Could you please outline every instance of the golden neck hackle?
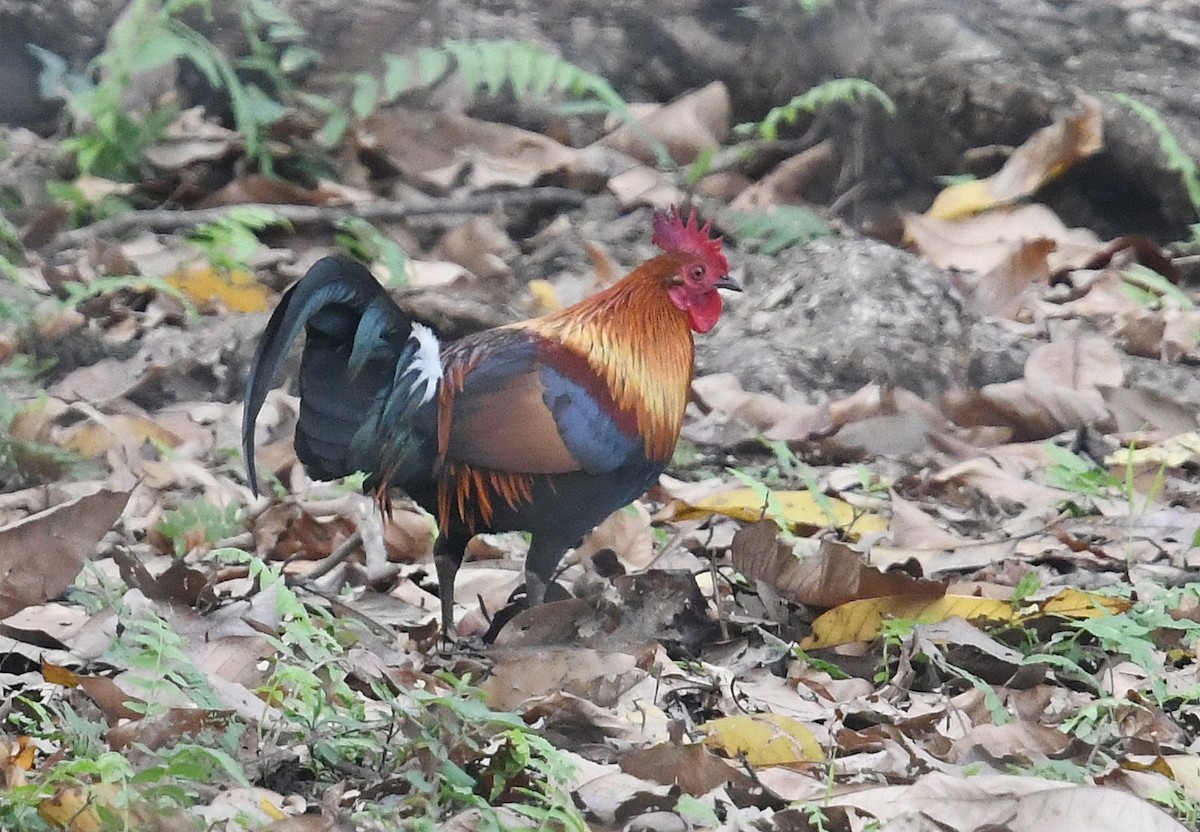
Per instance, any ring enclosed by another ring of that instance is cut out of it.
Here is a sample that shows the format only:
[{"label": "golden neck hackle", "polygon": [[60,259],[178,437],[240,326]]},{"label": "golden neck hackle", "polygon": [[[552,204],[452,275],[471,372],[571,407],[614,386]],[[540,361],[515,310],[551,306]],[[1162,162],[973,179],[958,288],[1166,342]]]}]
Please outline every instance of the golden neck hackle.
[{"label": "golden neck hackle", "polygon": [[681,266],[678,257],[666,255],[647,261],[616,284],[564,310],[512,326],[532,330],[559,343],[584,357],[589,365],[608,386],[615,403],[622,410],[635,413],[647,456],[654,461],[669,461],[679,435],[694,370],[694,342],[686,313],[672,303],[667,293],[669,281]]}]

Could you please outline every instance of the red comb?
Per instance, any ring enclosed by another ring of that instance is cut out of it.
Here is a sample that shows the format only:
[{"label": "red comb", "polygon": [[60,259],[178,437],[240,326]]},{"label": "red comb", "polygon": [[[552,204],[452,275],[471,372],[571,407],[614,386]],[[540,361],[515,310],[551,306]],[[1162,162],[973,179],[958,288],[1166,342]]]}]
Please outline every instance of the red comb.
[{"label": "red comb", "polygon": [[654,214],[652,242],[667,253],[686,252],[701,254],[713,260],[715,265],[722,275],[728,271],[728,265],[722,251],[722,237],[710,238],[711,221],[699,227],[695,208],[692,209],[686,222],[681,217],[677,207],[672,205],[669,215],[657,212]]}]

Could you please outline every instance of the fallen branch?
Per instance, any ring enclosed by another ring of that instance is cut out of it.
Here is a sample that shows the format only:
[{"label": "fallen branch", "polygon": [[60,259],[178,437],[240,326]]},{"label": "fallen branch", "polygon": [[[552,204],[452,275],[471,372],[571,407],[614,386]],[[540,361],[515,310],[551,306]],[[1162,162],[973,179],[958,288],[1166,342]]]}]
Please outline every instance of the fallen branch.
[{"label": "fallen branch", "polygon": [[346,217],[389,221],[421,216],[488,213],[502,207],[552,207],[577,208],[584,203],[587,195],[567,188],[544,187],[477,194],[466,197],[428,198],[398,201],[376,201],[343,205],[247,204],[183,210],[161,209],[125,213],[56,235],[42,250],[51,253],[82,245],[94,239],[118,237],[135,230],[173,232],[225,218],[233,208],[249,208],[273,212],[280,220],[296,225],[328,225]]}]

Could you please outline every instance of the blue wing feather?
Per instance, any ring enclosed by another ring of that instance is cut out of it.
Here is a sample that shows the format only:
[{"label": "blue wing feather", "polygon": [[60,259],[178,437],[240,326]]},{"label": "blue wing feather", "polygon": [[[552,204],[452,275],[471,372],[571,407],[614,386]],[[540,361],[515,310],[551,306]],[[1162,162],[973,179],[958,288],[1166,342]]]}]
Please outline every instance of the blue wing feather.
[{"label": "blue wing feather", "polygon": [[545,388],[543,398],[557,425],[562,441],[583,470],[592,474],[608,473],[640,456],[644,459],[644,449],[641,437],[631,437],[622,431],[613,418],[587,390],[583,385],[567,377],[551,366],[543,365],[540,370],[540,377]]}]

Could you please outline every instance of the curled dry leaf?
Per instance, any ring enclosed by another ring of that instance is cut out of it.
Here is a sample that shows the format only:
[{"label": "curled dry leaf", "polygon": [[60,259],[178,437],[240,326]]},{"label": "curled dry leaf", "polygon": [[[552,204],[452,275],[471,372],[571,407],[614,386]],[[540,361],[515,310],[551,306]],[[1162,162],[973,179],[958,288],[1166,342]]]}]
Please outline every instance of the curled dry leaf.
[{"label": "curled dry leaf", "polygon": [[443,235],[431,252],[433,258],[458,264],[480,279],[499,278],[508,278],[513,275],[505,259],[514,253],[515,248],[510,238],[491,218],[483,216],[473,216]]},{"label": "curled dry leaf", "polygon": [[1101,150],[1103,146],[1103,110],[1099,101],[1090,97],[1082,97],[1083,111],[1058,121],[1037,131],[1014,152],[997,173],[985,179],[950,185],[940,193],[927,213],[930,217],[952,219],[968,216],[1028,196],[1075,163]]}]

